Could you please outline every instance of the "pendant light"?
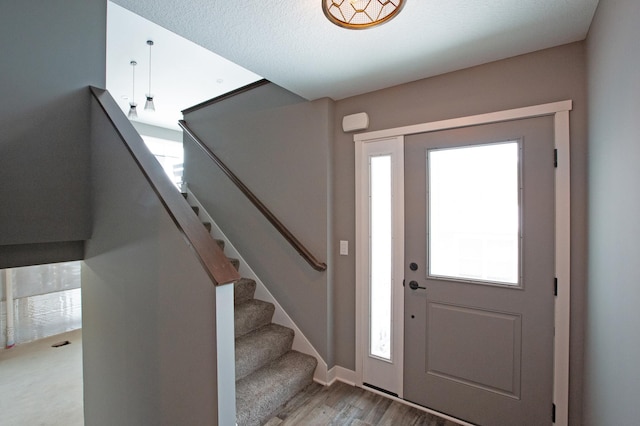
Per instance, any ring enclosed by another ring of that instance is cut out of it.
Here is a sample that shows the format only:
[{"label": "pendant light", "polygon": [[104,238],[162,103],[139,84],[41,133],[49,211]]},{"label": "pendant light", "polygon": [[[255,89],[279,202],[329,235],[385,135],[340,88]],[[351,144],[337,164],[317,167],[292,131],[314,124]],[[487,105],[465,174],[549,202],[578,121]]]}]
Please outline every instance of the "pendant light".
[{"label": "pendant light", "polygon": [[146,96],[146,100],[144,110],[149,111],[155,111],[154,97],[151,91],[151,48],[155,43],[151,40],[147,40],[147,44],[149,47],[149,90]]},{"label": "pendant light", "polygon": [[135,67],[138,63],[134,60],[133,60],[129,63],[132,67],[132,95],[131,99],[129,103],[130,107],[127,117],[130,119],[135,119],[138,117],[137,112],[137,108],[136,110],[137,105],[135,102]]},{"label": "pendant light", "polygon": [[333,24],[350,29],[364,29],[379,25],[391,19],[398,14],[404,4],[404,0],[322,0],[322,8],[325,15]]}]

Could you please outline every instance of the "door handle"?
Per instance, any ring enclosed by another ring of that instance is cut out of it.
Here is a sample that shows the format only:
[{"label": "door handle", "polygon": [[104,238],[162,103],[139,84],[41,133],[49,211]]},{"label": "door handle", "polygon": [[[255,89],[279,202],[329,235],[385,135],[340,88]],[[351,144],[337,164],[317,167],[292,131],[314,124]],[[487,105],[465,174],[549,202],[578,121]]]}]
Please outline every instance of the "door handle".
[{"label": "door handle", "polygon": [[414,280],[412,280],[411,282],[410,280],[409,287],[413,290],[422,289],[426,289],[426,287],[423,287],[419,286],[418,282]]}]

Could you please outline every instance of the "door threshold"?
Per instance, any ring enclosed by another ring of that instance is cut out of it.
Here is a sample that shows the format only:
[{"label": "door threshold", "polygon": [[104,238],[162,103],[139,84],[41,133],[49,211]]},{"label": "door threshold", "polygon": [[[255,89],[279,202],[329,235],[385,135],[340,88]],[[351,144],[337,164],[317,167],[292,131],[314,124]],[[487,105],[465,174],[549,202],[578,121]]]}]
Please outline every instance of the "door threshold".
[{"label": "door threshold", "polygon": [[398,398],[398,394],[396,393],[391,392],[384,389],[371,384],[365,383],[363,383],[363,386],[385,394],[390,396]]},{"label": "door threshold", "polygon": [[403,404],[408,406],[437,416],[455,423],[462,426],[478,426],[471,423],[467,422],[463,420],[456,418],[444,413],[431,409],[401,398],[385,390],[376,387],[369,384],[363,383],[363,388],[373,393]]}]

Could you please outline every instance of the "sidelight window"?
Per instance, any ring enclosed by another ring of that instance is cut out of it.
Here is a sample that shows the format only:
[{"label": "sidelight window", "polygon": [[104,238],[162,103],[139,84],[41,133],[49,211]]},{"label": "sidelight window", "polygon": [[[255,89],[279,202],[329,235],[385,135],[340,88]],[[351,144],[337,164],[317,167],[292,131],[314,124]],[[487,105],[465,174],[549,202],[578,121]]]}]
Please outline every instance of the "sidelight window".
[{"label": "sidelight window", "polygon": [[391,359],[392,274],[392,175],[390,155],[370,156],[370,191],[369,195],[370,209],[370,227],[369,231],[370,239],[370,308],[370,354],[387,360]]}]

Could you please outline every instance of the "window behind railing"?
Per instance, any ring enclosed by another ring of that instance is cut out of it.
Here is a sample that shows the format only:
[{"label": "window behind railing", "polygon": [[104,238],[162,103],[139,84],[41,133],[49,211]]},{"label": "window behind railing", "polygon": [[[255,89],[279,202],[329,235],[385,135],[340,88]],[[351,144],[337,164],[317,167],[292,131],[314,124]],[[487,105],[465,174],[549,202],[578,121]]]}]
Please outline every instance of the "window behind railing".
[{"label": "window behind railing", "polygon": [[146,145],[162,166],[167,175],[179,189],[182,182],[184,154],[183,143],[140,134]]}]

